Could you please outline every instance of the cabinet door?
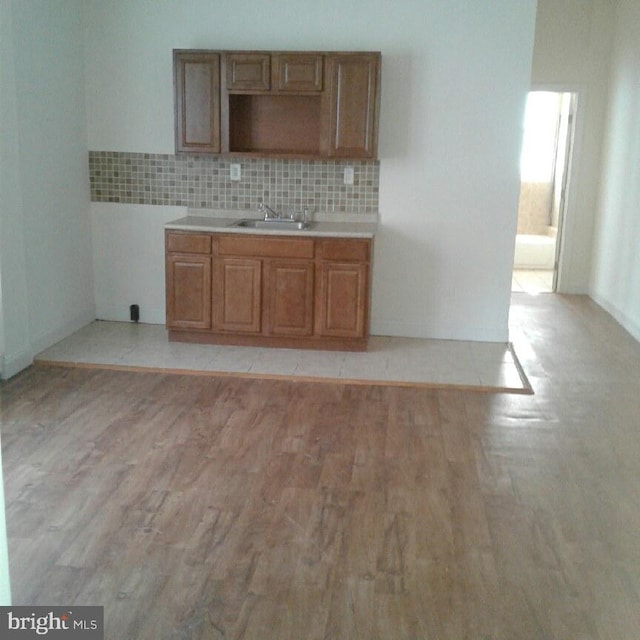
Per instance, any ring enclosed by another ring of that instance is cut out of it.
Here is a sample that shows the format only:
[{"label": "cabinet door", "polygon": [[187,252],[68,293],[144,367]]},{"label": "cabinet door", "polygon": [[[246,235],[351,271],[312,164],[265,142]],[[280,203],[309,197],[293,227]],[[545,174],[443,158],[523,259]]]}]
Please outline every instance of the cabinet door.
[{"label": "cabinet door", "polygon": [[323,74],[323,56],[319,54],[283,54],[273,54],[272,61],[275,88],[279,91],[303,93],[310,92],[322,92],[323,84],[322,80]]},{"label": "cabinet door", "polygon": [[262,264],[261,259],[245,258],[213,258],[213,328],[217,331],[254,334],[261,332],[261,286]]},{"label": "cabinet door", "polygon": [[267,53],[229,53],[224,56],[226,87],[226,91],[270,91],[270,68],[271,56]]},{"label": "cabinet door", "polygon": [[168,253],[166,260],[166,303],[167,327],[171,329],[211,329],[211,257],[203,255],[189,255]]},{"label": "cabinet door", "polygon": [[175,134],[176,151],[195,153],[220,153],[220,88],[219,57],[217,53],[174,51]]},{"label": "cabinet door", "polygon": [[287,336],[310,336],[313,332],[314,265],[311,261],[265,260],[265,331],[268,335]]},{"label": "cabinet door", "polygon": [[360,263],[321,262],[320,265],[318,302],[317,333],[324,336],[361,338],[366,336],[366,320],[368,296],[368,265]]},{"label": "cabinet door", "polygon": [[362,158],[375,158],[377,143],[377,115],[379,54],[328,55],[328,73],[330,85],[328,96],[329,126],[328,155],[335,157]]}]

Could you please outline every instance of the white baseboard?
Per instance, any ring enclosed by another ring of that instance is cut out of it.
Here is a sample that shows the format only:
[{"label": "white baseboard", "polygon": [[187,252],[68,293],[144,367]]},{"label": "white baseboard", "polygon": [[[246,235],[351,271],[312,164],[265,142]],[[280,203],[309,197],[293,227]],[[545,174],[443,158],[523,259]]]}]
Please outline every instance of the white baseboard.
[{"label": "white baseboard", "polygon": [[627,331],[634,337],[634,339],[640,342],[640,324],[630,317],[623,311],[606,299],[595,293],[591,294],[592,299],[610,315]]},{"label": "white baseboard", "polygon": [[3,379],[8,379],[30,366],[33,362],[36,355],[77,331],[95,320],[95,312],[93,308],[90,308],[77,315],[60,326],[39,335],[31,340],[30,349],[25,349],[15,354],[5,354],[0,363],[0,377]]},{"label": "white baseboard", "polygon": [[[97,307],[96,314],[97,319],[109,321],[130,322],[130,310],[129,306],[111,305],[101,305]],[[150,308],[146,307],[141,307],[139,320],[141,323],[163,325],[165,324],[165,309]]]},{"label": "white baseboard", "polygon": [[16,354],[5,354],[0,360],[0,379],[7,380],[28,367],[33,363],[34,355],[32,351],[26,350]]},{"label": "white baseboard", "polygon": [[415,338],[441,340],[450,340],[506,343],[509,339],[507,328],[503,331],[495,328],[475,327],[462,323],[455,325],[440,326],[436,324],[419,324],[407,322],[386,320],[379,320],[372,318],[370,331],[371,335]]},{"label": "white baseboard", "polygon": [[96,318],[95,309],[90,308],[77,315],[60,326],[52,330],[35,337],[32,341],[33,354],[37,354],[53,345],[94,321]]}]

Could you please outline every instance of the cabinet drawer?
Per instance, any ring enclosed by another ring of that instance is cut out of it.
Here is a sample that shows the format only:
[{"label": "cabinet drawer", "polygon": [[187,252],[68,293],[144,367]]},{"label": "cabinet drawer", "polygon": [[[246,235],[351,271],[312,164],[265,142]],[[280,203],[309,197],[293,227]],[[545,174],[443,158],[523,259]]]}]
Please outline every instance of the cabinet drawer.
[{"label": "cabinet drawer", "polygon": [[318,252],[319,256],[322,260],[343,261],[351,261],[368,262],[370,257],[370,241],[365,239],[334,239],[330,240],[324,240],[318,241]]},{"label": "cabinet drawer", "polygon": [[211,254],[211,236],[204,234],[180,233],[167,233],[166,238],[166,245],[167,251],[178,253]]},{"label": "cabinet drawer", "polygon": [[224,57],[226,68],[226,90],[251,91],[270,91],[270,54],[266,53],[229,53]]},{"label": "cabinet drawer", "polygon": [[272,59],[276,89],[280,91],[291,92],[322,92],[323,84],[322,72],[323,68],[323,56],[319,54],[274,54]]},{"label": "cabinet drawer", "polygon": [[219,236],[218,241],[218,251],[219,255],[267,257],[308,258],[314,258],[314,239],[295,239],[279,237],[275,238],[263,236],[238,236]]}]

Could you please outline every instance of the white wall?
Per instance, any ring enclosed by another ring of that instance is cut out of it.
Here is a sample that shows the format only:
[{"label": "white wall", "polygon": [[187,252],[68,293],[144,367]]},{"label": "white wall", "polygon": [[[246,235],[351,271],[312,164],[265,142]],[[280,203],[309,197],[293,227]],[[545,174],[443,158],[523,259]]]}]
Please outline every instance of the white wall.
[{"label": "white wall", "polygon": [[1,132],[2,204],[0,211],[0,270],[3,322],[3,376],[8,377],[30,363],[35,354],[95,318],[89,210],[88,168],[84,85],[82,0],[1,0],[2,104]]},{"label": "white wall", "polygon": [[640,341],[640,174],[638,169],[640,165],[640,6],[635,0],[619,0],[618,4],[610,90],[611,97],[603,167],[592,284],[592,296]]},{"label": "white wall", "polygon": [[[518,165],[525,97],[529,87],[536,0],[496,0],[486,3],[475,0],[346,0],[300,0],[270,4],[257,0],[156,0],[87,0],[85,36],[89,149],[173,154],[172,48],[382,50],[383,59],[380,140],[381,177],[380,186],[381,229],[376,239],[371,330],[375,333],[482,340],[506,340],[519,179]],[[126,255],[125,246],[158,241],[156,231],[148,233],[133,220],[141,210],[121,205],[92,206],[95,227],[94,242],[101,249],[95,260],[96,277],[116,284],[110,287],[97,286],[97,308],[117,307],[123,315],[134,297],[143,310],[159,304],[148,292],[163,279],[163,263],[145,263],[125,287],[108,257]],[[166,214],[161,207],[150,207],[146,218],[161,226]],[[120,241],[117,229],[127,225],[134,234]],[[102,291],[123,291],[121,299],[103,298]],[[150,254],[158,255],[162,248],[155,245]]]},{"label": "white wall", "polygon": [[29,339],[28,324],[25,320],[28,316],[24,231],[22,213],[22,193],[19,166],[18,114],[14,66],[13,25],[10,0],[0,0],[0,114],[0,134],[2,142],[0,146],[0,244],[0,313],[2,317],[0,324],[0,377],[6,377],[29,365],[33,355]]},{"label": "white wall", "polygon": [[594,237],[594,229],[602,147],[608,97],[608,77],[614,13],[611,0],[538,0],[532,72],[532,88],[578,92],[578,97],[573,160],[562,243],[558,290],[565,293],[588,293]]},{"label": "white wall", "polygon": [[163,224],[184,215],[184,208],[167,206],[160,207],[126,204],[115,206],[108,203],[93,202],[91,208],[94,242],[95,297],[97,302],[96,314],[101,320],[130,321],[130,304],[138,304],[140,308],[140,321],[144,323],[165,324],[164,238]]},{"label": "white wall", "polygon": [[4,489],[2,459],[1,446],[0,449],[0,606],[11,606],[11,585],[9,568],[8,549],[6,527],[5,498]]}]

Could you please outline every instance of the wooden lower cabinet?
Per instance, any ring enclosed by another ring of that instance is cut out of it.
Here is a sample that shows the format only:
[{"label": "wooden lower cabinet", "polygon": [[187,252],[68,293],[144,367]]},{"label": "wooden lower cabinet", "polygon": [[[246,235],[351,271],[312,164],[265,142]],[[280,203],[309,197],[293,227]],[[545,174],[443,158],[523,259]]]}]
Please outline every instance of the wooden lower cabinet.
[{"label": "wooden lower cabinet", "polygon": [[265,260],[265,334],[276,336],[312,336],[314,327],[314,263],[309,261]]},{"label": "wooden lower cabinet", "polygon": [[319,275],[317,329],[318,335],[348,338],[364,338],[368,296],[367,287],[368,265],[356,263],[339,263],[325,262],[321,264]]},{"label": "wooden lower cabinet", "polygon": [[166,260],[166,298],[167,326],[171,329],[211,329],[211,256],[180,254],[169,253]]},{"label": "wooden lower cabinet", "polygon": [[213,258],[213,329],[218,331],[248,334],[259,334],[261,330],[261,315],[262,263],[260,259],[242,258]]},{"label": "wooden lower cabinet", "polygon": [[170,340],[197,342],[327,349],[364,350],[367,344],[368,324],[371,241],[367,239],[321,238],[224,234],[209,234],[166,231],[167,324]]}]

